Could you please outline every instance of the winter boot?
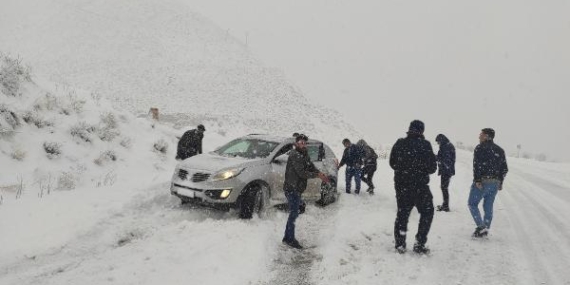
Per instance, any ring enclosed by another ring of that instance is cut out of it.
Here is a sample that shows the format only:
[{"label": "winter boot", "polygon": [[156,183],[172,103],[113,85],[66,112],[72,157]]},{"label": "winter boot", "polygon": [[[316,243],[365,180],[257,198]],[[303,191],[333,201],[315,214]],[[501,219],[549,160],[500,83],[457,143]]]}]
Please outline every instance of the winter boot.
[{"label": "winter boot", "polygon": [[438,205],[436,208],[437,211],[441,211],[448,212],[450,211],[449,207],[446,205]]},{"label": "winter boot", "polygon": [[487,236],[488,234],[488,229],[484,226],[478,226],[475,230],[473,234],[472,233],[472,237],[477,238],[482,238]]},{"label": "winter boot", "polygon": [[430,249],[421,244],[416,243],[413,248],[413,251],[418,254],[428,254],[430,253]]},{"label": "winter boot", "polygon": [[306,210],[306,203],[303,201],[302,201],[299,207],[299,214],[304,214]]},{"label": "winter boot", "polygon": [[303,247],[296,239],[292,240],[287,240],[283,239],[282,242],[287,245],[293,248],[298,249],[303,249]]},{"label": "winter boot", "polygon": [[395,248],[396,253],[401,254],[407,253],[406,252],[406,247],[404,246],[399,246]]}]

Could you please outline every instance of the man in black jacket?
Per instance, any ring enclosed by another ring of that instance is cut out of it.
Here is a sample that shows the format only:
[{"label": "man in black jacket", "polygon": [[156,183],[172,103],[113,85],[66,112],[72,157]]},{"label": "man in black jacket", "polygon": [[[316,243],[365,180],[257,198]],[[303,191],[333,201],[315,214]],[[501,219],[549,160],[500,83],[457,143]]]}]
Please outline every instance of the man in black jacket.
[{"label": "man in black jacket", "polygon": [[176,159],[184,160],[185,159],[202,153],[202,140],[204,136],[205,128],[201,123],[197,128],[185,132],[181,138],[178,143],[177,150],[177,154]]},{"label": "man in black jacket", "polygon": [[423,137],[424,127],[423,121],[415,120],[411,122],[406,138],[399,139],[393,146],[390,156],[390,165],[394,171],[394,178],[398,211],[394,227],[395,247],[398,253],[404,253],[406,250],[406,239],[408,219],[413,207],[416,207],[420,215],[418,231],[415,237],[416,241],[413,250],[419,254],[425,254],[429,253],[429,249],[425,246],[433,218],[434,213],[433,198],[428,185],[429,181],[429,175],[434,173],[437,168],[436,159],[431,144]]},{"label": "man in black jacket", "polygon": [[[490,128],[484,128],[479,135],[480,144],[475,148],[474,152],[473,169],[474,177],[470,192],[468,203],[469,208],[477,227],[472,237],[487,237],[493,216],[493,204],[498,191],[502,190],[502,185],[508,170],[505,153],[502,148],[494,143],[495,131]],[[483,200],[484,217],[482,220],[478,205]]]},{"label": "man in black jacket", "polygon": [[436,141],[439,146],[439,150],[437,154],[438,173],[441,177],[441,188],[443,197],[443,201],[442,205],[437,206],[437,211],[442,211],[449,212],[449,192],[448,190],[451,178],[455,173],[456,152],[454,146],[445,135],[441,134],[436,135]]},{"label": "man in black jacket", "polygon": [[294,248],[302,249],[302,247],[295,237],[295,222],[299,214],[299,210],[301,201],[301,196],[307,186],[307,180],[313,178],[319,178],[327,184],[329,181],[328,177],[323,173],[319,171],[311,161],[306,148],[308,137],[300,133],[295,139],[295,148],[292,150],[287,162],[285,174],[285,179],[283,189],[288,202],[289,210],[289,215],[285,230],[285,234],[282,242]]}]

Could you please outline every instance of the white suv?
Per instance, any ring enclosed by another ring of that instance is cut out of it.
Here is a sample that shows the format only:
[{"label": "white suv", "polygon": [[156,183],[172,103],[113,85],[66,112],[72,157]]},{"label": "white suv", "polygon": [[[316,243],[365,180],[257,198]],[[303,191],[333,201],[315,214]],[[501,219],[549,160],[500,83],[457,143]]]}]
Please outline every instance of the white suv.
[{"label": "white suv", "polygon": [[[258,213],[273,204],[277,204],[286,201],[283,191],[285,169],[289,152],[293,148],[294,138],[254,134],[235,139],[223,146],[212,152],[191,157],[179,163],[176,168],[173,176],[170,190],[172,195],[179,197],[183,203],[194,203],[223,209],[238,208],[242,218],[251,218],[253,213]],[[308,180],[308,185],[303,198],[317,200],[318,204],[323,206],[336,201],[338,194],[336,187],[338,175],[338,171],[336,165],[338,161],[330,147],[317,140],[309,139],[307,149],[311,160],[318,169],[329,176],[331,183],[325,184],[318,178]]]}]

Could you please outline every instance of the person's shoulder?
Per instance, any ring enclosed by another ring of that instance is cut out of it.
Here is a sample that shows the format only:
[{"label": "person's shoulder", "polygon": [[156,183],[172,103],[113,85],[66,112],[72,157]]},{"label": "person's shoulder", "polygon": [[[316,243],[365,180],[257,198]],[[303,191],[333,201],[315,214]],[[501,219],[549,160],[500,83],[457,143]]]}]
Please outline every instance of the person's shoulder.
[{"label": "person's shoulder", "polygon": [[498,150],[503,153],[504,153],[504,152],[503,148],[498,145],[494,143],[493,142],[493,146]]}]

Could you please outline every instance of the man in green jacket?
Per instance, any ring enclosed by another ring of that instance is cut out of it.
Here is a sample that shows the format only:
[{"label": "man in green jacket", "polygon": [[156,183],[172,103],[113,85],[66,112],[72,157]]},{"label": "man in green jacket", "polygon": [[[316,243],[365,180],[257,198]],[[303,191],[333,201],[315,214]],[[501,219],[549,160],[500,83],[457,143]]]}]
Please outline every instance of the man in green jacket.
[{"label": "man in green jacket", "polygon": [[308,137],[300,133],[295,140],[295,147],[289,156],[286,167],[284,187],[283,187],[285,195],[287,199],[290,213],[287,221],[283,243],[295,248],[299,249],[303,248],[295,237],[295,222],[299,214],[299,210],[301,201],[301,196],[307,186],[307,180],[313,178],[319,178],[327,184],[329,181],[328,177],[323,173],[319,171],[311,161],[306,148]]}]

